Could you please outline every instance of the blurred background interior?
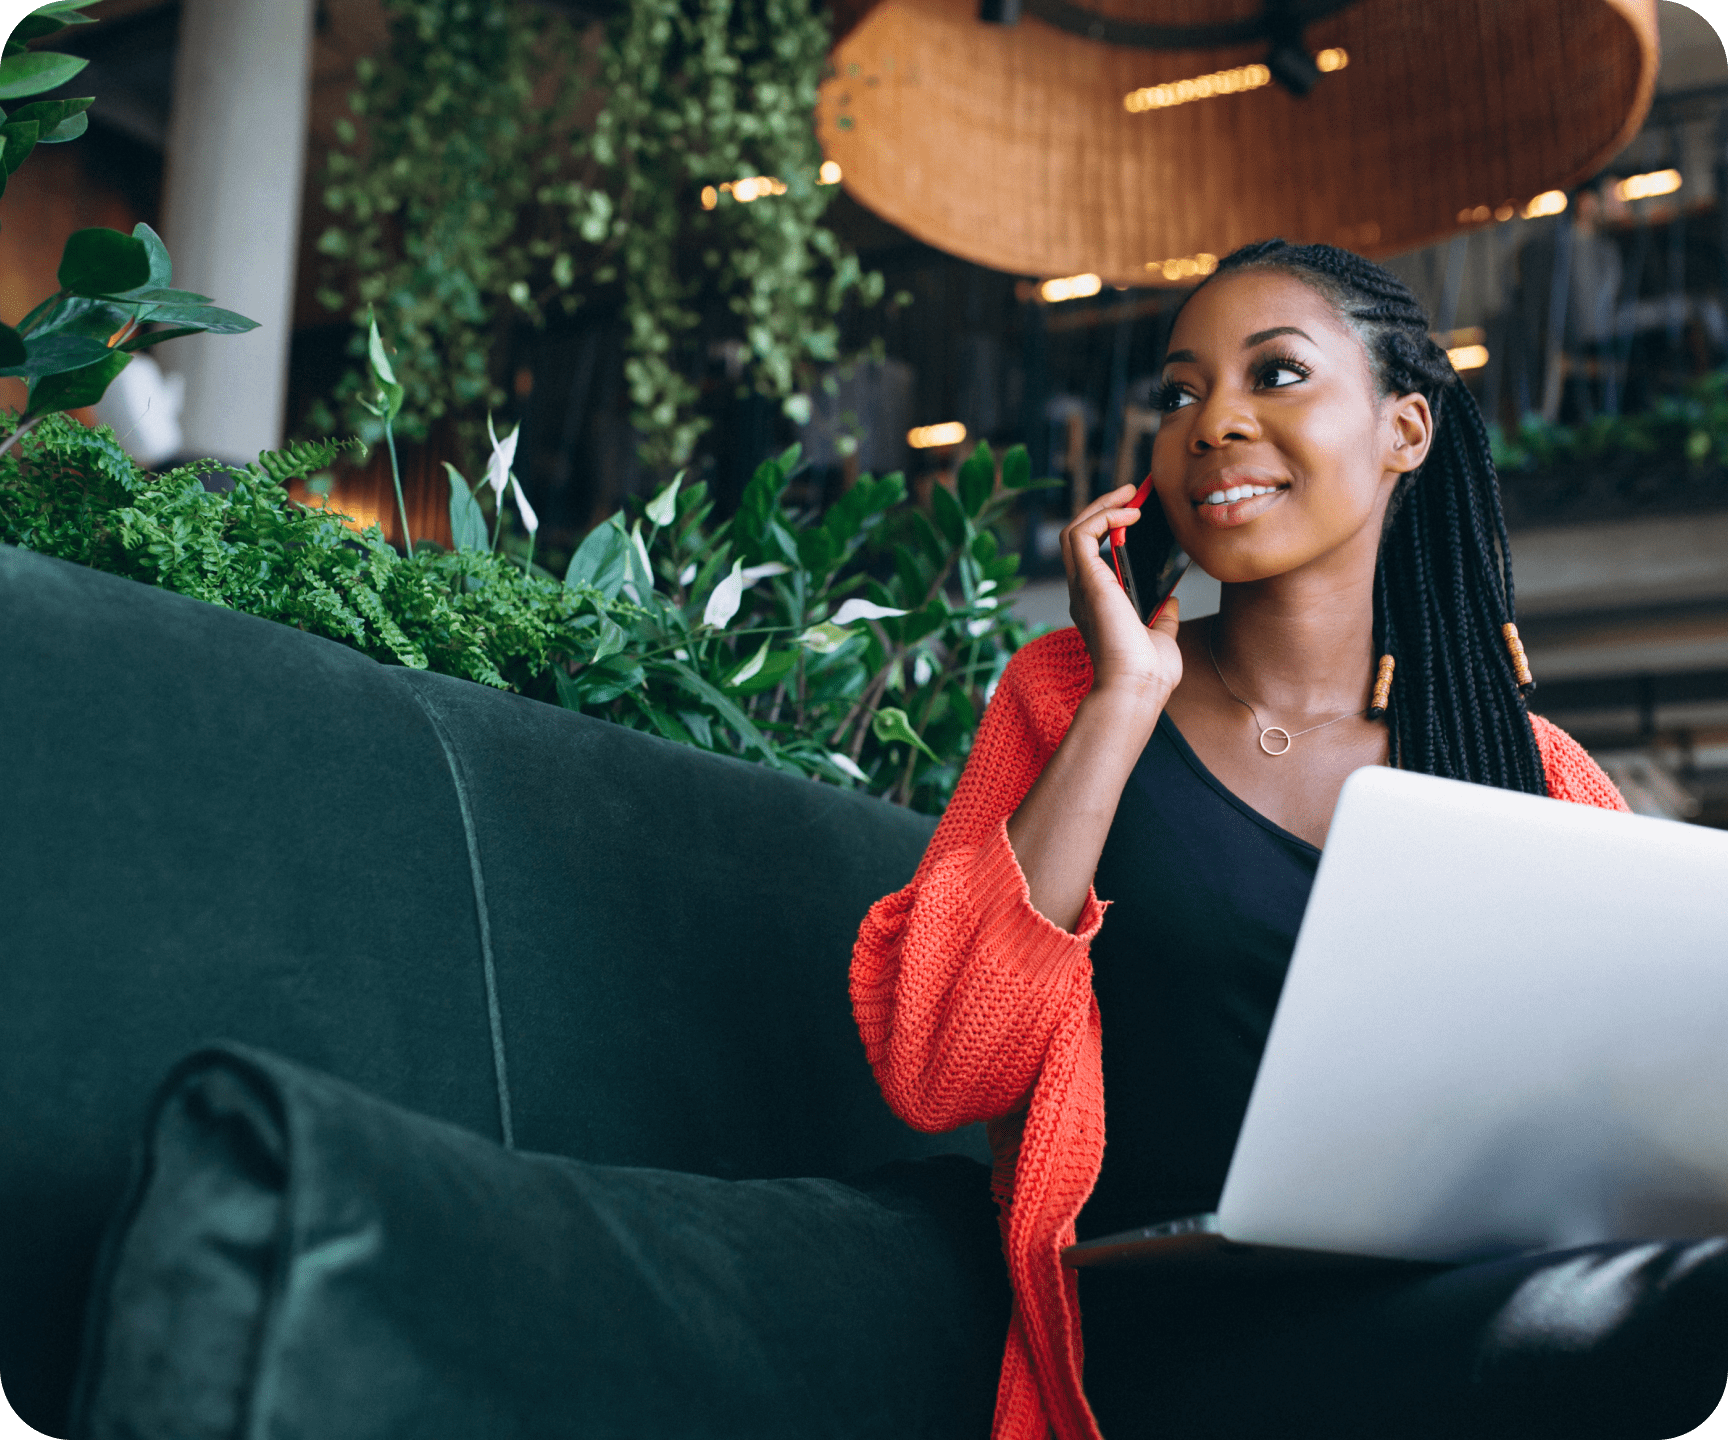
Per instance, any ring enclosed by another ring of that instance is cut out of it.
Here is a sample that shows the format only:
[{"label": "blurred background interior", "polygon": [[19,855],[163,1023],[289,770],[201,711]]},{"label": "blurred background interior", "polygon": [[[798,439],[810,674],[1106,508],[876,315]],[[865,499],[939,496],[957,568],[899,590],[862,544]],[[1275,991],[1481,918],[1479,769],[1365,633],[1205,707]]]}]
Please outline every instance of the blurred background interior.
[{"label": "blurred background interior", "polygon": [[[1728,63],[1714,30],[1685,6],[1660,0],[1660,78],[1642,127],[1595,176],[1567,191],[1463,211],[1450,239],[1383,258],[1426,302],[1454,360],[1500,435],[1503,488],[1516,556],[1520,623],[1540,685],[1534,705],[1586,743],[1641,811],[1728,827],[1728,181]],[[99,24],[60,43],[93,61],[72,89],[98,96],[85,139],[39,152],[0,203],[0,320],[12,323],[50,289],[64,235],[83,225],[157,225],[194,285],[201,237],[175,232],[174,215],[234,212],[224,278],[201,284],[264,327],[229,341],[215,370],[184,340],[157,351],[161,367],[130,366],[99,412],[146,464],[204,453],[233,459],[303,432],[346,365],[352,324],[320,303],[323,166],[344,118],[357,62],[386,43],[385,16],[377,0],[97,0]],[[726,504],[765,454],[801,439],[810,499],[830,498],[859,473],[904,469],[917,487],[938,482],[976,440],[1029,446],[1035,471],[1065,484],[1030,497],[1015,520],[1029,584],[1017,604],[1038,625],[1067,623],[1055,541],[1064,520],[1092,495],[1145,471],[1155,420],[1151,395],[1175,306],[1209,261],[1203,252],[1168,262],[1148,282],[1118,287],[1109,276],[1012,274],[947,253],[874,213],[840,184],[825,221],[885,282],[886,302],[859,321],[852,347],[878,341],[878,358],[844,367],[800,426],[773,400],[727,384],[737,358],[717,344],[702,384],[709,429],[698,462]],[[508,333],[509,421],[523,424],[517,468],[554,551],[661,478],[640,460],[629,420],[618,318],[593,307]],[[419,533],[448,533],[436,435],[409,455],[410,514]],[[337,477],[347,513],[392,529],[387,474],[378,462]],[[1212,604],[1198,575],[1184,592],[1190,616]],[[932,168],[967,164],[932,141]]]}]

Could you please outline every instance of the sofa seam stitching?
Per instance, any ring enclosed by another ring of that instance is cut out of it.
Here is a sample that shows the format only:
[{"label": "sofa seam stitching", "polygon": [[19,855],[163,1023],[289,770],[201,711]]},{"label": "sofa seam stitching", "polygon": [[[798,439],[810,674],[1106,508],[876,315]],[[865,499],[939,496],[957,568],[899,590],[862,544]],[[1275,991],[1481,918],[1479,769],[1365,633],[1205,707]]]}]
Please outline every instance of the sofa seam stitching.
[{"label": "sofa seam stitching", "polygon": [[456,794],[466,842],[476,911],[502,1142],[506,1149],[515,1149],[512,1110],[502,1016],[492,944],[482,864],[465,774],[457,751],[439,713],[411,682],[406,688],[430,721],[441,745]]}]

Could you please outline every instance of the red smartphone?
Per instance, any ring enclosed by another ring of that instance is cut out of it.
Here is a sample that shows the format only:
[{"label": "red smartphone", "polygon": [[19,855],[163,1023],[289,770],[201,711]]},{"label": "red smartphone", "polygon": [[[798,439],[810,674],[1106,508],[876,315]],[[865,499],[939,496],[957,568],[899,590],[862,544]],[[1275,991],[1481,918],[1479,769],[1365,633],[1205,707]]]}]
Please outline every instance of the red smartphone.
[{"label": "red smartphone", "polygon": [[1141,509],[1141,518],[1136,524],[1110,530],[1108,542],[1118,579],[1142,622],[1149,625],[1164,606],[1192,561],[1175,537],[1148,475],[1127,505]]}]

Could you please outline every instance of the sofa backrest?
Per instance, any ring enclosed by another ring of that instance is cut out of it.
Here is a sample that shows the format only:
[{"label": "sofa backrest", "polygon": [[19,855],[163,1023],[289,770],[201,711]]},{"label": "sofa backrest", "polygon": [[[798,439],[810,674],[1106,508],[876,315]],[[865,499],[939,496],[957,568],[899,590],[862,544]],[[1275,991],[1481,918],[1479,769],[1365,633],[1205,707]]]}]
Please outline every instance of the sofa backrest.
[{"label": "sofa backrest", "polygon": [[457,680],[380,665],[340,645],[282,626],[16,549],[0,546],[0,1098],[0,1382],[23,1419],[53,1434],[64,1413],[86,1281],[153,1085],[178,1055],[221,1037],[265,1047],[416,1109],[532,1150],[728,1176],[841,1175],[890,1159],[979,1146],[978,1136],[920,1137],[885,1110],[864,1061],[845,995],[850,943],[866,907],[910,877],[932,823],[900,809]]}]

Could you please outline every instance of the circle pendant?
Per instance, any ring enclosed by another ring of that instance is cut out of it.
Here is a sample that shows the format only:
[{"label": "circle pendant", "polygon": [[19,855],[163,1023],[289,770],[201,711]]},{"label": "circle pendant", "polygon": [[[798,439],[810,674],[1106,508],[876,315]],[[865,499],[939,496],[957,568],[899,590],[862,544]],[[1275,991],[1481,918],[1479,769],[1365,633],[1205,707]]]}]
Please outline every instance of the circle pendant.
[{"label": "circle pendant", "polygon": [[[1262,730],[1259,739],[1259,743],[1264,752],[1271,756],[1281,756],[1289,751],[1293,743],[1293,738],[1287,731],[1280,727],[1272,726]],[[1283,742],[1281,747],[1275,749],[1268,741],[1268,737],[1274,735],[1281,736]]]}]

